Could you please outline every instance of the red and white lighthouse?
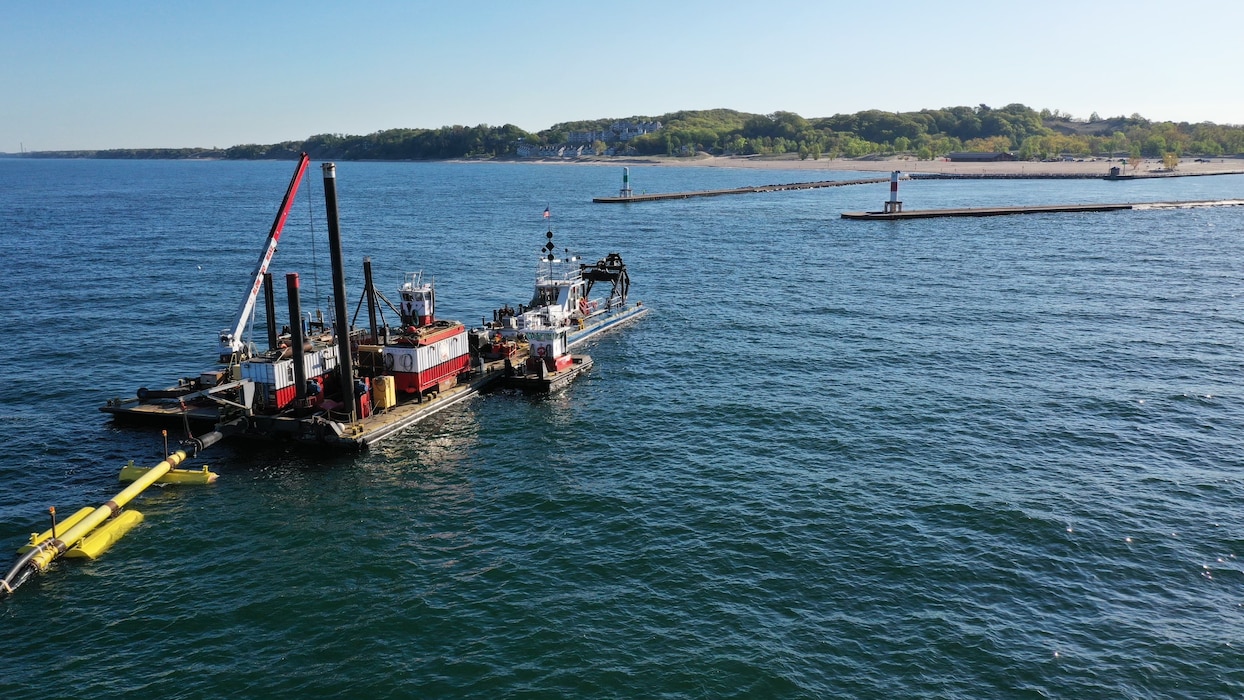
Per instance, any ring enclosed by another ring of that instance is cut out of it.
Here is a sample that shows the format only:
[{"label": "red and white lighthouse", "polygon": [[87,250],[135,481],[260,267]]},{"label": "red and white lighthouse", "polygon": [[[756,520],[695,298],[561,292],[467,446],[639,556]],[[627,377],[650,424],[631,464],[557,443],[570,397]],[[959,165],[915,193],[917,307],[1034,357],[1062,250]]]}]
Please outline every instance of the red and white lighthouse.
[{"label": "red and white lighthouse", "polygon": [[890,183],[890,193],[889,200],[884,203],[884,213],[896,213],[902,211],[902,202],[898,200],[898,184],[900,171],[892,171]]}]

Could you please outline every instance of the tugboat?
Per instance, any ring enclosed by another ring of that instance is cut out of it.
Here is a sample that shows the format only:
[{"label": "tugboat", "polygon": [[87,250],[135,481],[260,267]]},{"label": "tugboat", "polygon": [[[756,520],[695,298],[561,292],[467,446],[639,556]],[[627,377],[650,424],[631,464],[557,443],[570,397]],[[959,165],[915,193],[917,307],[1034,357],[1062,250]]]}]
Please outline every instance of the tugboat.
[{"label": "tugboat", "polygon": [[528,352],[525,360],[516,365],[508,358],[504,360],[505,386],[527,392],[538,392],[545,393],[557,391],[568,384],[592,366],[592,359],[585,355],[573,355],[569,353],[569,328],[564,325],[557,327],[542,325],[540,319],[530,319],[534,325],[528,325],[524,332]]},{"label": "tugboat", "polygon": [[[593,264],[581,264],[579,256],[566,255],[560,258],[555,254],[554,234],[551,228],[545,234],[547,240],[537,267],[535,290],[531,302],[515,309],[507,305],[493,312],[493,320],[485,326],[494,339],[499,335],[502,342],[520,342],[533,331],[544,329],[567,329],[567,349],[581,345],[602,332],[638,318],[649,310],[640,302],[628,303],[629,275],[620,253],[611,253]],[[609,283],[607,295],[591,297],[597,283]]]}]

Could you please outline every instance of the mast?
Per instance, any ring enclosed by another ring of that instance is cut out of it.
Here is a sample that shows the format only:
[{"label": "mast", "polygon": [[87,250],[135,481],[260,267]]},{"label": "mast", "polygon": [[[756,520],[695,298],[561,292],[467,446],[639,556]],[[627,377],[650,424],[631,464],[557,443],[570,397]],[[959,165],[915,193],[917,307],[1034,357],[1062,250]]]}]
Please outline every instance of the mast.
[{"label": "mast", "polygon": [[375,290],[373,284],[372,268],[370,256],[365,256],[363,260],[364,264],[365,290],[365,294],[368,306],[370,338],[372,343],[380,343],[377,324]]},{"label": "mast", "polygon": [[273,350],[277,348],[278,342],[278,338],[276,326],[275,308],[274,283],[272,273],[265,271],[264,278],[265,306],[266,327],[268,340],[268,349]]},{"label": "mast", "polygon": [[307,380],[305,364],[304,336],[302,326],[300,298],[300,279],[298,273],[292,272],[286,275],[287,296],[290,319],[291,339],[291,346],[293,362],[295,393],[295,414],[301,416],[306,403]]},{"label": "mast", "polygon": [[354,422],[356,414],[355,403],[353,362],[351,352],[349,319],[347,315],[344,262],[341,245],[336,186],[335,163],[323,163],[322,167],[327,215],[335,308],[336,326],[335,330],[339,353],[340,389],[345,409],[350,417],[350,422]]},{"label": "mast", "polygon": [[280,236],[294,200],[298,187],[309,162],[309,155],[304,152],[300,156],[296,171],[290,182],[268,235],[267,243],[261,253],[251,278],[250,287],[237,312],[233,328],[221,330],[219,347],[220,363],[230,363],[241,358],[245,348],[241,339],[243,332],[253,313],[259,291],[271,260],[275,253]]}]

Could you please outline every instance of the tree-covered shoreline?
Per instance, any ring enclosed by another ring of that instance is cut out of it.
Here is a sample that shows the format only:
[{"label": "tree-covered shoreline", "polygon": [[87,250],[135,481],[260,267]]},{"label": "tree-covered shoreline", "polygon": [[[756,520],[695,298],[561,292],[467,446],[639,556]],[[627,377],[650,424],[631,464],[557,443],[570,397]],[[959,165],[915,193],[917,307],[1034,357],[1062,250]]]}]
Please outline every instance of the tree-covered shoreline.
[{"label": "tree-covered shoreline", "polygon": [[[1037,111],[1018,103],[999,108],[963,106],[898,113],[873,110],[808,119],[787,111],[764,115],[725,109],[674,112],[657,116],[633,116],[630,121],[660,121],[662,129],[630,140],[617,152],[643,156],[680,156],[706,152],[716,155],[770,155],[793,154],[809,159],[905,154],[926,160],[959,151],[1008,151],[1027,161],[1063,155],[1161,157],[1168,154],[1209,156],[1244,155],[1244,126],[1147,120],[1136,113],[1129,117],[1075,119],[1056,110]],[[248,144],[222,148],[128,149],[27,152],[24,157],[55,158],[285,160],[305,151],[318,160],[432,160],[513,157],[522,143],[548,146],[564,143],[572,132],[603,130],[617,119],[601,119],[560,123],[533,134],[512,125],[447,126],[434,129],[389,129],[366,135],[319,134],[305,140],[263,145]],[[599,142],[594,151],[603,152]]]}]

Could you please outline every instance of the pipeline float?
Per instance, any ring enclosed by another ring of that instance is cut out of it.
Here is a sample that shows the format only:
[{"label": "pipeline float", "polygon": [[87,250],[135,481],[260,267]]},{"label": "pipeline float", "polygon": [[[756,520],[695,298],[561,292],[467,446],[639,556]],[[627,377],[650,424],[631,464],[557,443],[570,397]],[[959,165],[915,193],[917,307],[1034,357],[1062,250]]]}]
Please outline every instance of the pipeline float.
[{"label": "pipeline float", "polygon": [[154,467],[136,471],[131,465],[121,472],[121,480],[131,481],[130,485],[99,507],[80,509],[60,524],[55,521],[55,507],[49,508],[53,526],[45,532],[32,534],[29,543],[18,550],[19,557],[0,583],[0,595],[10,595],[33,576],[47,571],[53,562],[60,557],[96,559],[144,519],[138,510],[122,510],[124,506],[153,484],[171,475],[170,483],[211,483],[217,477],[205,467],[200,471],[174,469],[178,465],[225,437],[222,432],[212,432],[194,439],[182,449],[170,454]]}]

